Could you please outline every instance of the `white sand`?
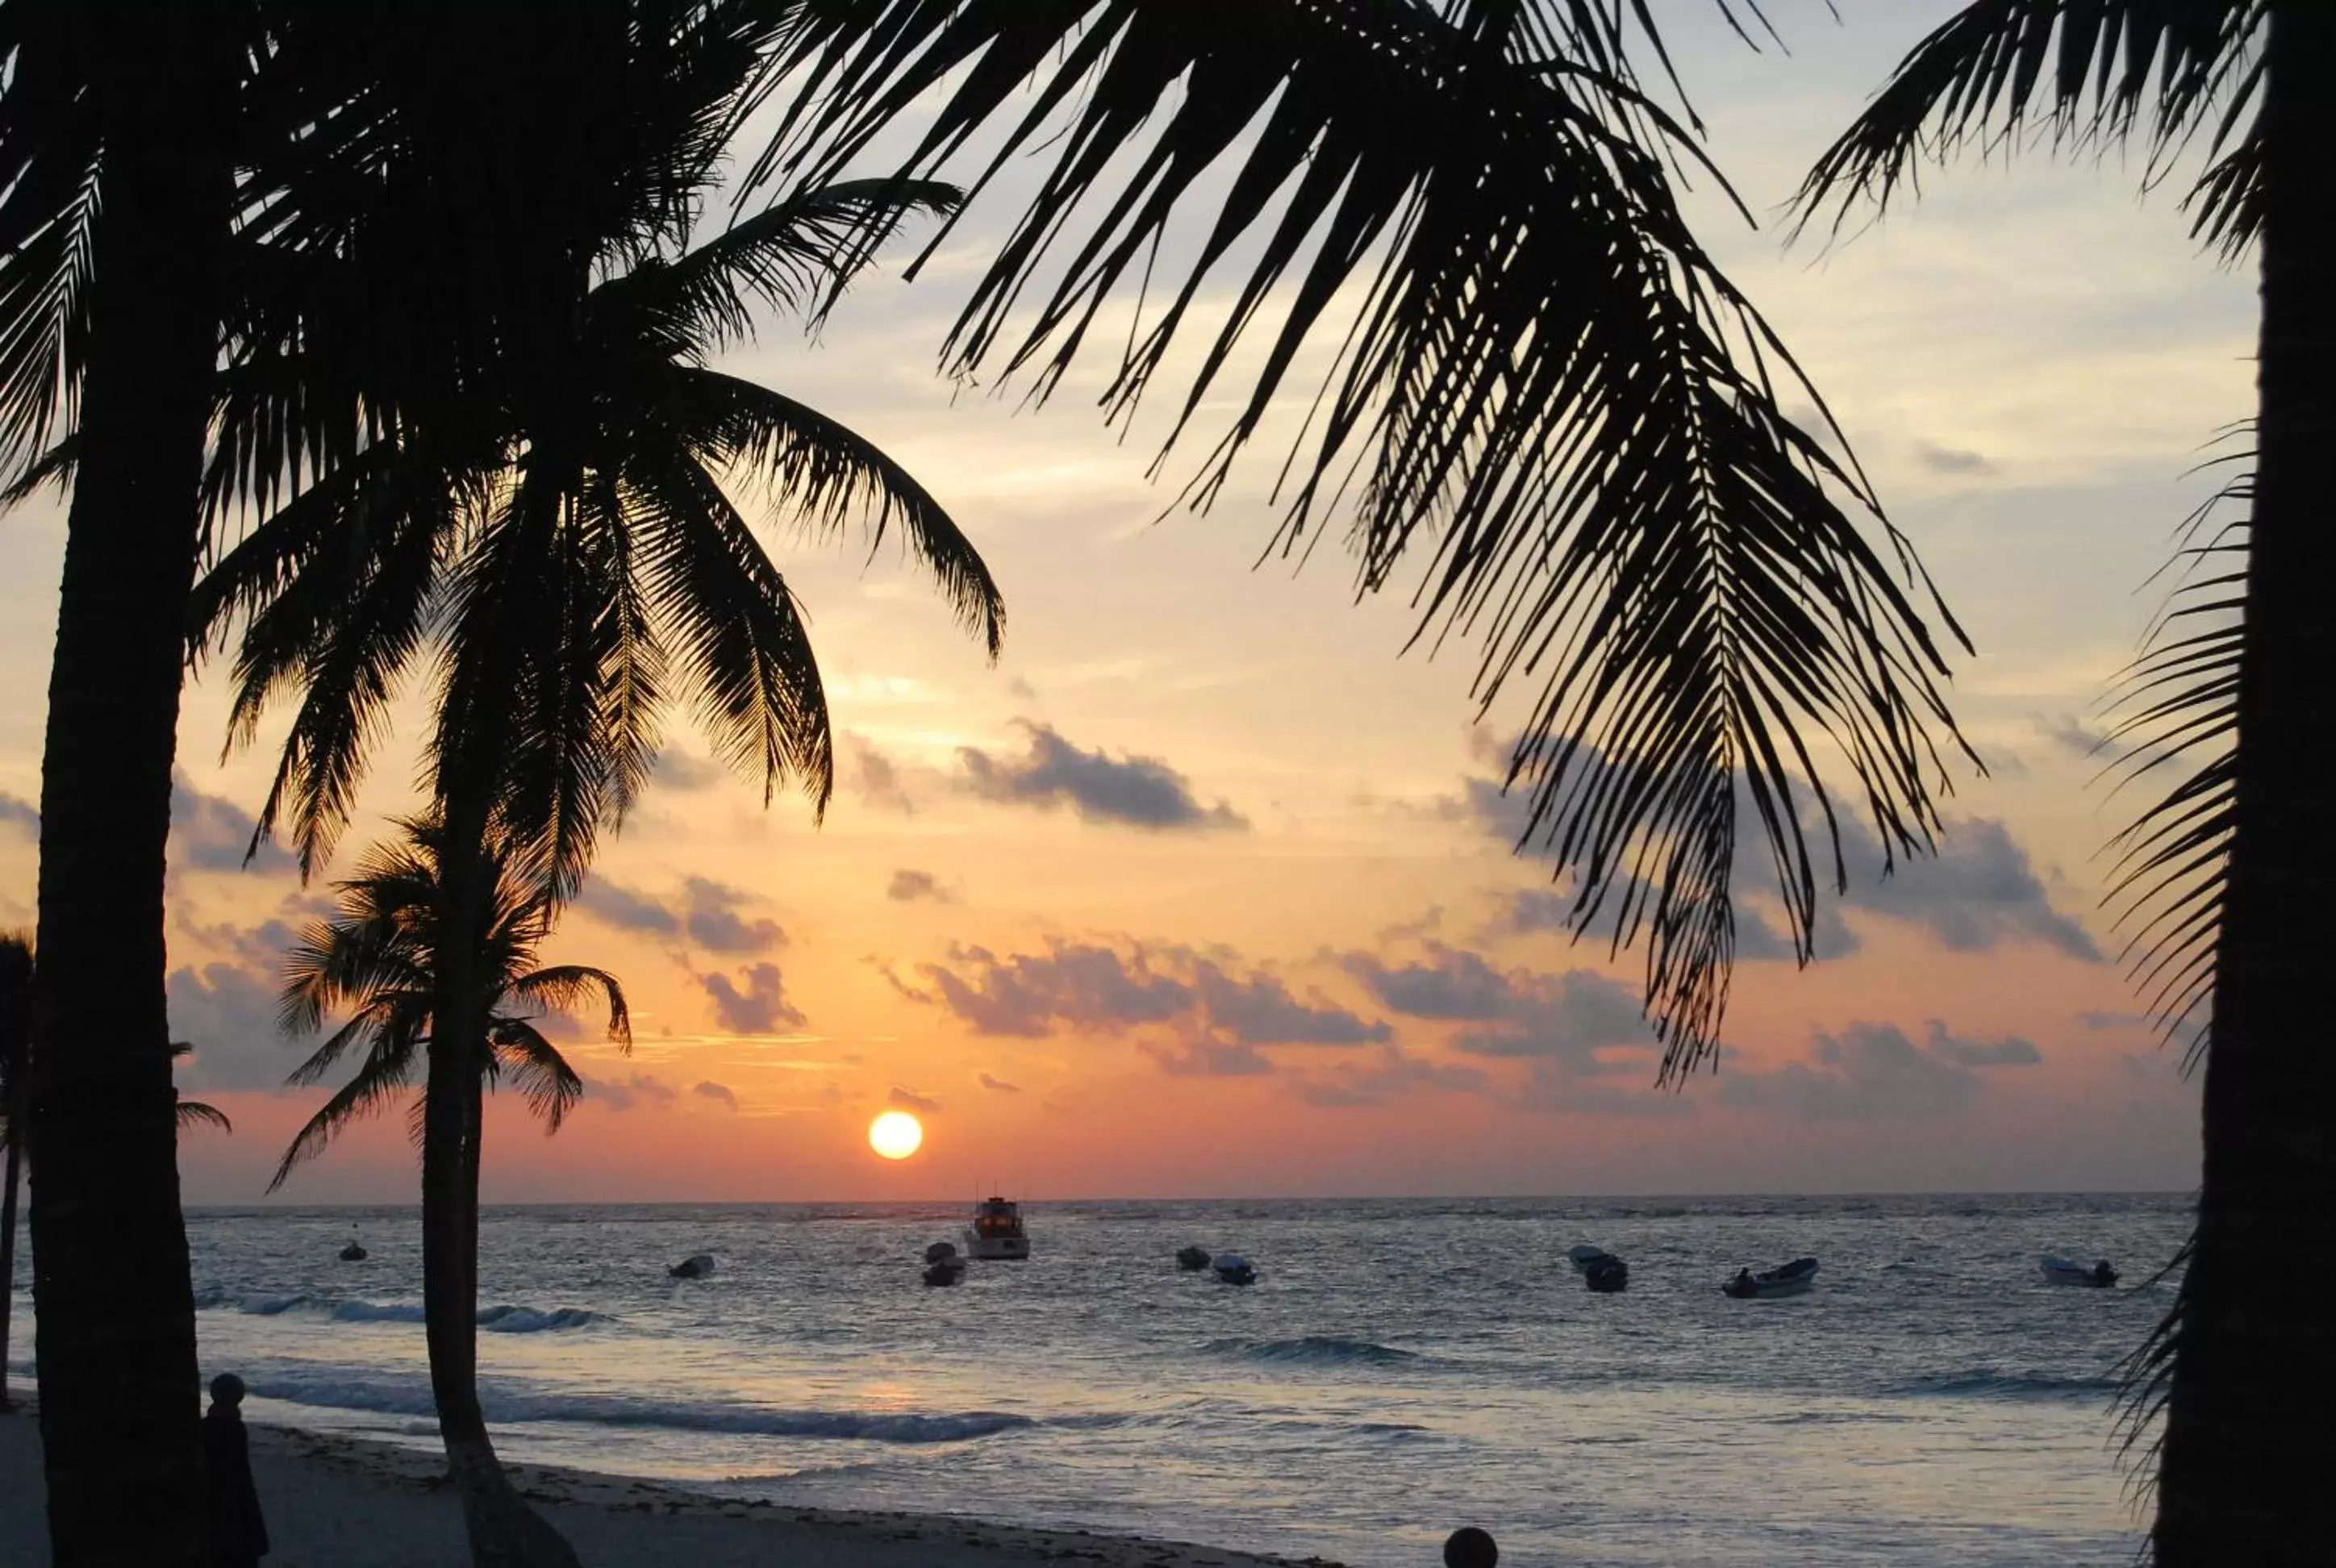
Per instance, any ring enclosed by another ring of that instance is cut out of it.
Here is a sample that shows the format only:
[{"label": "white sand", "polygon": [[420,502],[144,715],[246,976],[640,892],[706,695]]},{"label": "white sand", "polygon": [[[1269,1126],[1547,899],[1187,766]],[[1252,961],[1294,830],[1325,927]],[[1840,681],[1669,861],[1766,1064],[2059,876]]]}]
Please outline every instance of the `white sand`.
[{"label": "white sand", "polygon": [[[659,1483],[544,1467],[513,1466],[513,1479],[593,1568],[1017,1568],[1044,1563],[1096,1563],[1107,1568],[1265,1568],[1289,1560],[1139,1538],[991,1526],[968,1518],[891,1513],[857,1513],[712,1498]],[[467,1562],[458,1504],[433,1456],[393,1446],[256,1426],[251,1428],[253,1468],[274,1545],[265,1568],[459,1568]],[[42,1568],[47,1562],[37,1428],[29,1414],[0,1415],[0,1568]],[[1306,1558],[1315,1568],[1338,1568],[1321,1558]]]}]

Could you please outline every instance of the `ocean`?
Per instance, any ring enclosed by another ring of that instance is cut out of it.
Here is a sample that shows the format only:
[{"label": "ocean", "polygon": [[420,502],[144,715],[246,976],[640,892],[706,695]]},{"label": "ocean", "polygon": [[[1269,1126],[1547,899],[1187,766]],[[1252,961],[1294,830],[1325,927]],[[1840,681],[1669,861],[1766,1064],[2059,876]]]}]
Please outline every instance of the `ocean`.
[{"label": "ocean", "polygon": [[[2117,1368],[2172,1299],[2152,1277],[2186,1232],[2186,1200],[2170,1195],[1029,1203],[1030,1262],[976,1264],[956,1290],[920,1284],[923,1247],[960,1235],[969,1205],[538,1206],[489,1210],[482,1227],[482,1368],[485,1405],[506,1456],[676,1479],[717,1494],[1140,1533],[1378,1568],[1434,1564],[1441,1537],[1463,1523],[1491,1529],[1508,1565],[2127,1564],[2138,1529],[2110,1409]],[[420,1318],[419,1222],[412,1209],[201,1210],[189,1214],[205,1375],[232,1368],[250,1383],[252,1418],[429,1446],[434,1439]],[[1815,1290],[1796,1300],[1735,1301],[1717,1290],[1732,1272],[1810,1254],[1823,1262]],[[2126,1280],[2111,1291],[2050,1287],[2037,1271],[2042,1252],[2114,1260]],[[1587,1241],[1629,1261],[1627,1293],[1588,1294],[1563,1253]],[[1244,1290],[1177,1270],[1185,1243],[1249,1255],[1260,1279]],[[699,1251],[717,1260],[710,1278],[672,1281],[666,1265]],[[370,1257],[336,1261],[354,1228]]]}]

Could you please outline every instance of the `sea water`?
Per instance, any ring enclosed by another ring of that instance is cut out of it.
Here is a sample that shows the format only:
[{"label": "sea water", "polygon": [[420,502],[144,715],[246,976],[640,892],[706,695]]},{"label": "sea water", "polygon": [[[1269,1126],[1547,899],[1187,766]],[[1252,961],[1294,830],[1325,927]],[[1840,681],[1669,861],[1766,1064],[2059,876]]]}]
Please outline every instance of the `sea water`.
[{"label": "sea water", "polygon": [[[1488,1527],[1513,1564],[2127,1564],[2138,1527],[2111,1411],[2118,1368],[2171,1302],[2172,1285],[2150,1280],[2188,1223],[2176,1196],[1030,1203],[1031,1261],[976,1264],[954,1290],[920,1283],[924,1246],[961,1237],[965,1206],[532,1207],[489,1210],[481,1232],[483,1403],[506,1456],[676,1479],[722,1495],[1134,1532],[1380,1568],[1433,1564],[1441,1536],[1465,1522]],[[242,1374],[254,1418],[430,1446],[435,1437],[420,1318],[420,1228],[412,1210],[265,1210],[190,1213],[203,1371]],[[1736,1269],[1818,1256],[1816,1288],[1797,1300],[1734,1301],[1717,1289]],[[2036,1268],[2042,1252],[2114,1259],[2127,1278],[2109,1291],[2049,1286]],[[1588,1294],[1563,1253],[1587,1241],[1629,1261],[1627,1293]],[[1261,1277],[1244,1290],[1176,1267],[1185,1243],[1249,1255]],[[670,1280],[667,1264],[699,1251],[717,1260],[710,1278]],[[338,1261],[353,1223],[370,1256]]]}]

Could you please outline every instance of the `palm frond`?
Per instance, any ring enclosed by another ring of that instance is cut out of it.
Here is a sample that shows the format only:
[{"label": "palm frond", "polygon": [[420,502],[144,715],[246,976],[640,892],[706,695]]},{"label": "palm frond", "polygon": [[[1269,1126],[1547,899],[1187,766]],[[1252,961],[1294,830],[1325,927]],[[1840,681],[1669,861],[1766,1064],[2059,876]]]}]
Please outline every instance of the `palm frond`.
[{"label": "palm frond", "polygon": [[233,1135],[232,1122],[225,1113],[209,1103],[197,1100],[181,1099],[177,1102],[174,1111],[176,1124],[180,1133],[200,1125],[211,1126],[225,1134]]},{"label": "palm frond", "polygon": [[497,1071],[521,1091],[531,1112],[546,1124],[547,1135],[558,1133],[567,1113],[584,1096],[584,1082],[550,1041],[526,1020],[507,1018],[496,1020],[489,1036]]},{"label": "palm frond", "polygon": [[688,426],[701,456],[717,471],[736,466],[764,483],[769,505],[811,531],[832,535],[859,521],[867,531],[871,555],[879,548],[897,516],[907,548],[925,565],[967,629],[979,637],[993,661],[1002,649],[1005,610],[1002,594],[976,548],[922,483],[881,449],[840,423],[775,391],[717,372],[686,369],[676,372],[676,401],[693,415]]},{"label": "palm frond", "polygon": [[416,1065],[414,1053],[399,1051],[393,1043],[379,1037],[356,1074],[307,1120],[283,1154],[267,1189],[270,1193],[284,1184],[297,1165],[323,1153],[331,1141],[346,1127],[378,1112],[407,1086]]},{"label": "palm frond", "polygon": [[1901,189],[1917,190],[1921,164],[1965,153],[2005,157],[2033,138],[2065,148],[2097,149],[2125,142],[2138,130],[2148,142],[2152,184],[2169,171],[2170,161],[2204,135],[2209,170],[2192,189],[2200,232],[2233,254],[2253,241],[2258,218],[2250,194],[2262,148],[2253,113],[2262,90],[2256,47],[2265,16],[2263,0],[1973,0],[1915,45],[1863,116],[1818,160],[1796,199],[1804,224],[1828,204],[1836,204],[1835,229],[1861,204],[1880,212]]},{"label": "palm frond", "polygon": [[89,339],[89,297],[94,258],[103,112],[102,96],[89,89],[98,77],[100,42],[87,15],[71,5],[15,5],[0,21],[0,478],[16,485],[28,468],[76,429],[80,382]]},{"label": "palm frond", "polygon": [[[1782,411],[1786,397],[1815,397],[1786,350],[1687,229],[1669,183],[1675,167],[1711,171],[1691,133],[1638,85],[1628,54],[1653,38],[1647,9],[1568,0],[1501,5],[1404,0],[813,0],[780,66],[802,97],[753,174],[814,179],[843,166],[931,98],[937,104],[903,173],[939,172],[986,127],[1003,125],[970,205],[1023,153],[1052,159],[943,349],[947,371],[1026,378],[1036,399],[1058,389],[1124,286],[1144,291],[1100,396],[1108,417],[1131,417],[1180,338],[1202,336],[1163,449],[1173,450],[1249,345],[1262,349],[1223,434],[1181,497],[1207,507],[1316,346],[1332,351],[1284,472],[1281,548],[1300,549],[1325,513],[1352,502],[1362,591],[1382,590],[1426,557],[1419,635],[1481,645],[1476,696],[1489,708],[1520,680],[1539,686],[1509,777],[1532,788],[1531,823],[1579,875],[1578,930],[1621,901],[1625,939],[1646,937],[1650,1012],[1665,1041],[1667,1079],[1710,1057],[1731,963],[1730,870],[1739,831],[1757,825],[1806,959],[1820,881],[1843,882],[1841,854],[1807,842],[1796,799],[1814,784],[1817,821],[1833,822],[1825,779],[1841,765],[1893,858],[1930,849],[1952,726],[1938,686],[1946,667],[1922,616],[1946,617],[1854,468]],[[1189,213],[1197,244],[1170,243]],[[1738,820],[1739,776],[1757,823]]]},{"label": "palm frond", "polygon": [[517,979],[509,989],[508,996],[556,1012],[571,1012],[597,995],[605,1004],[608,1013],[607,1037],[628,1052],[632,1044],[628,1005],[618,978],[609,971],[589,966],[564,965],[537,969]]}]

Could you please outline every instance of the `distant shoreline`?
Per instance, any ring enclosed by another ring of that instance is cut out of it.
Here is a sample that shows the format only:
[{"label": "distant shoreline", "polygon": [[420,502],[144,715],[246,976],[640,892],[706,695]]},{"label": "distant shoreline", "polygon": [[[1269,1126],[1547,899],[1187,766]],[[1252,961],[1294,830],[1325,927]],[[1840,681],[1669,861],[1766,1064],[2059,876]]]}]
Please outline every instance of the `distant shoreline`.
[{"label": "distant shoreline", "polygon": [[[666,1482],[550,1466],[509,1465],[514,1483],[567,1536],[589,1568],[748,1568],[775,1562],[811,1568],[1034,1568],[1041,1564],[1089,1563],[1103,1568],[1291,1568],[1294,1560],[1151,1538],[996,1524],[968,1515],[841,1510],[712,1496]],[[255,1471],[274,1544],[268,1568],[459,1568],[467,1563],[458,1504],[433,1453],[383,1442],[255,1424],[250,1427]],[[42,1495],[37,1430],[30,1401],[0,1418],[0,1495],[30,1501]],[[46,1560],[43,1511],[30,1506],[0,1510],[0,1563],[30,1566]],[[1329,1559],[1307,1558],[1308,1568],[1340,1568]]]},{"label": "distant shoreline", "polygon": [[[1216,1196],[1025,1196],[1022,1201],[1036,1205],[1071,1207],[1182,1203],[1198,1206],[1301,1203],[1394,1204],[1545,1203],[1623,1204],[1645,1203],[1680,1203],[1815,1201],[1839,1203],[1957,1199],[2010,1200],[2019,1199],[2157,1198],[2187,1202],[2195,1196],[2195,1189],[2109,1188],[1974,1190],[1965,1189],[1816,1192],[1660,1193],[1535,1194]],[[962,1193],[944,1196],[834,1198],[577,1199],[485,1200],[481,1206],[488,1210],[626,1208],[643,1209],[738,1208],[967,1208],[972,1201]],[[248,1202],[219,1201],[183,1203],[187,1213],[320,1211],[419,1211],[418,1200],[307,1202],[256,1198]]]}]

